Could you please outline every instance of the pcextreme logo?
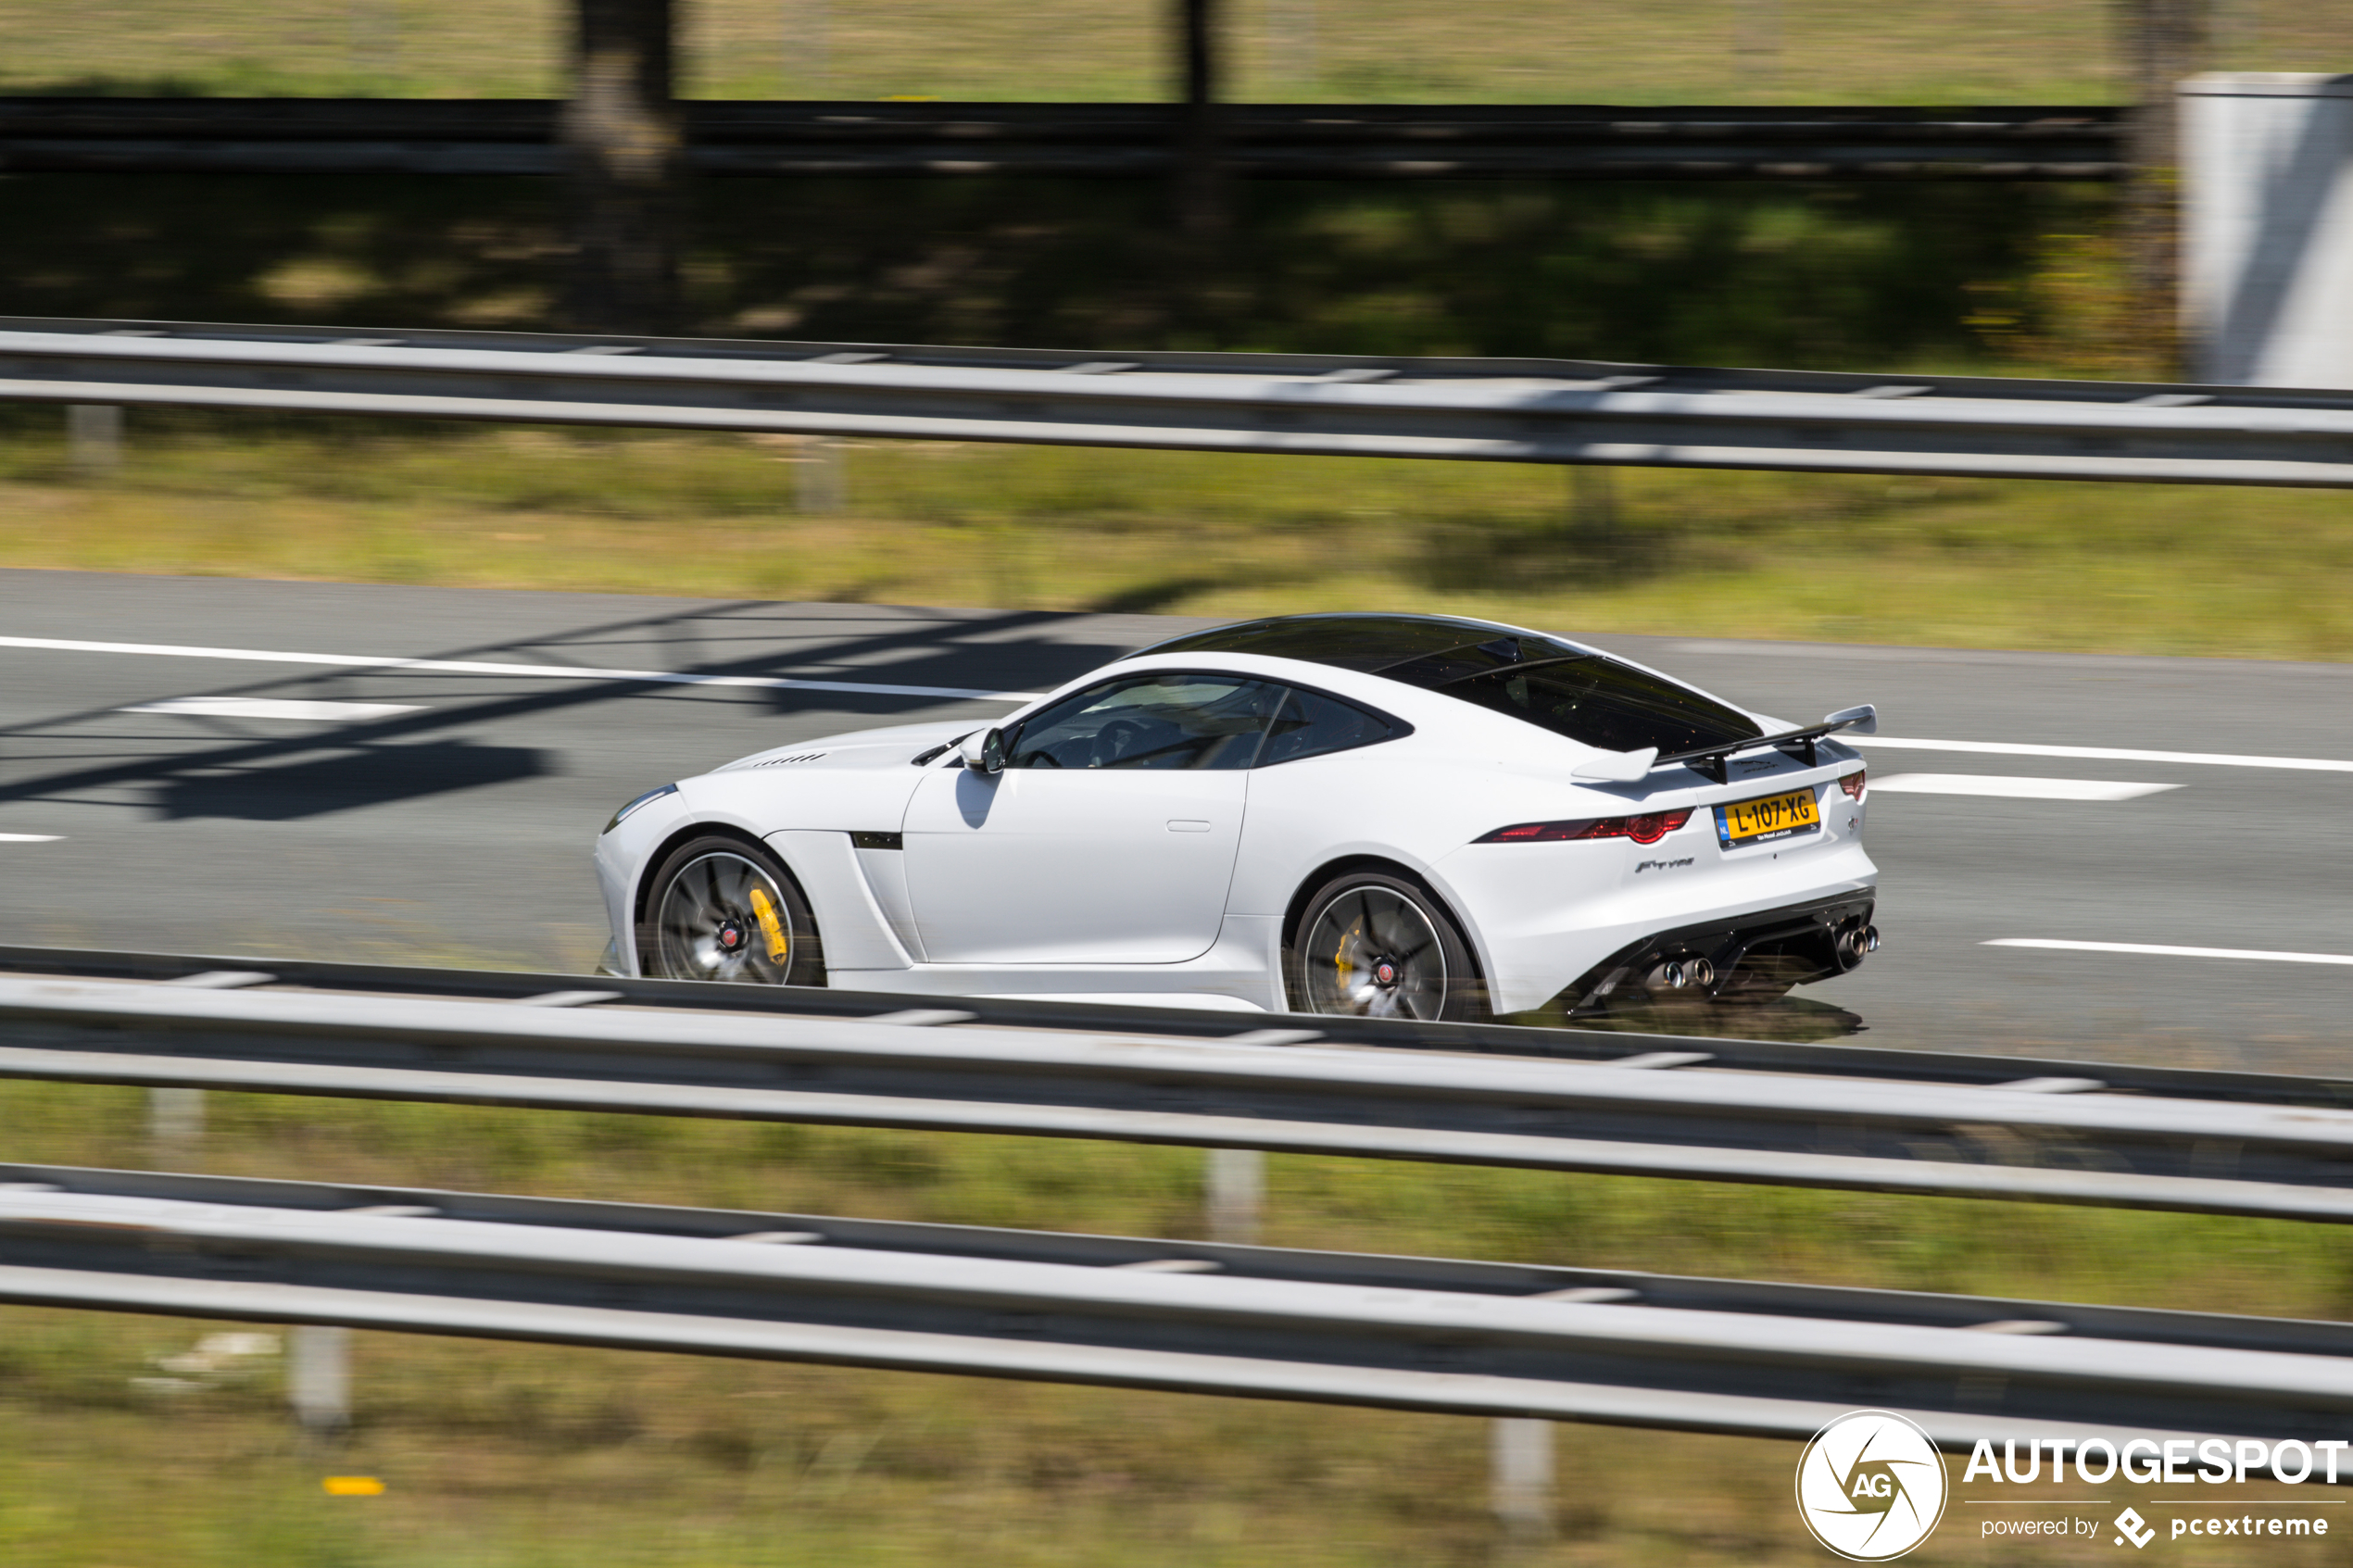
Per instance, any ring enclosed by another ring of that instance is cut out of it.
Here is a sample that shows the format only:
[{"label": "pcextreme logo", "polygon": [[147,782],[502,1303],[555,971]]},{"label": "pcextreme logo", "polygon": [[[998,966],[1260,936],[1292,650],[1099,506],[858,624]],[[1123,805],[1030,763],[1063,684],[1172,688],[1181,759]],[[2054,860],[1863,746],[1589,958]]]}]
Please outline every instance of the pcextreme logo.
[{"label": "pcextreme logo", "polygon": [[1881,1562],[1902,1556],[1929,1537],[1943,1515],[1947,1499],[1946,1473],[1940,1454],[1923,1429],[1902,1415],[1867,1409],[1842,1416],[1822,1428],[1806,1446],[1796,1470],[1796,1498],[1801,1517],[1815,1538],[1827,1549],[1854,1562]]}]

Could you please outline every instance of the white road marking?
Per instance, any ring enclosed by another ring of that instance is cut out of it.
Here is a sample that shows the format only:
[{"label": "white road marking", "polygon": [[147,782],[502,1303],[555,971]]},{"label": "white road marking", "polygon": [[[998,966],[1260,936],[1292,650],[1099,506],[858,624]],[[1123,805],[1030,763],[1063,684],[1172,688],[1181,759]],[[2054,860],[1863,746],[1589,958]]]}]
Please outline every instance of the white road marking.
[{"label": "white road marking", "polygon": [[561,680],[617,681],[717,687],[801,690],[1025,702],[1041,694],[976,689],[759,676],[715,676],[649,671],[541,664],[450,660],[7,636],[0,636],[0,647],[217,659],[388,671],[411,671]]},{"label": "white road marking", "polygon": [[1847,734],[1839,738],[1857,746],[1998,755],[2097,760],[2119,760],[2342,772],[2353,772],[2353,760],[2287,758],[2234,754],[2210,754],[2143,749],[1906,738]]},{"label": "white road marking", "polygon": [[155,713],[203,718],[283,720],[320,722],[356,721],[422,710],[417,705],[296,700],[224,696],[182,696],[127,707],[118,711],[132,713]]},{"label": "white road marking", "polygon": [[2353,966],[2353,955],[2240,949],[2196,947],[2023,938],[1992,939],[1981,945],[1990,946],[2149,956],[2226,959],[2247,960]]},{"label": "white road marking", "polygon": [[1870,781],[1869,792],[1914,793],[2011,798],[2083,801],[2122,801],[2179,788],[2177,784],[2078,779],[1931,773],[1906,773]]},{"label": "white road marking", "polygon": [[0,843],[34,843],[61,841],[63,835],[4,833],[0,833]]}]

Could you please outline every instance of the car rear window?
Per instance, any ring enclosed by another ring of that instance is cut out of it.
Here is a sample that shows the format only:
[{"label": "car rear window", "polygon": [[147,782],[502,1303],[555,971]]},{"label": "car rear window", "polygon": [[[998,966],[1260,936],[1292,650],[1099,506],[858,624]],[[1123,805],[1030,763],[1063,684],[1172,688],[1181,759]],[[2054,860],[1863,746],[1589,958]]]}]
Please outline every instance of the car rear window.
[{"label": "car rear window", "polygon": [[1586,745],[1611,750],[1630,751],[1655,746],[1662,755],[1754,738],[1763,734],[1759,726],[1738,711],[1682,686],[1602,656],[1589,656],[1515,672],[1507,666],[1466,678],[1455,678],[1436,688],[1449,695],[1528,721]]},{"label": "car rear window", "polygon": [[1196,633],[1141,650],[1152,654],[1189,652],[1251,653],[1314,661],[1378,675],[1443,694],[1529,722],[1589,746],[1618,751],[1655,746],[1663,754],[1755,738],[1763,732],[1749,717],[1689,687],[1563,642],[1476,621],[1441,617],[1334,614],[1281,617]]}]

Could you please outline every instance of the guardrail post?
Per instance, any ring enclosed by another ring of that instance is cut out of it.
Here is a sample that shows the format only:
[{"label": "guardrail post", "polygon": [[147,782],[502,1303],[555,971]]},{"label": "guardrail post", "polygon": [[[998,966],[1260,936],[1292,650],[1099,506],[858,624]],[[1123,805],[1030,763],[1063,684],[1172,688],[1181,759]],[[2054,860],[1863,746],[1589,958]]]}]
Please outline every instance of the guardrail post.
[{"label": "guardrail post", "polygon": [[103,478],[112,475],[120,467],[123,422],[121,407],[107,405],[69,405],[66,413],[70,463],[76,473],[84,478]]},{"label": "guardrail post", "polygon": [[1575,547],[1605,555],[1616,548],[1618,530],[1618,505],[1614,472],[1610,468],[1579,463],[1569,467],[1569,532]]},{"label": "guardrail post", "polygon": [[1206,1206],[1211,1240],[1251,1245],[1257,1240],[1265,1182],[1265,1153],[1254,1149],[1214,1148],[1208,1152]]},{"label": "guardrail post", "polygon": [[339,1436],[349,1426],[349,1329],[333,1325],[302,1324],[293,1329],[288,1367],[288,1394],[295,1419],[307,1435],[329,1440]]},{"label": "guardrail post", "polygon": [[814,436],[803,440],[800,456],[790,463],[793,475],[795,507],[799,512],[831,514],[848,509],[848,478],[844,444],[831,437]]},{"label": "guardrail post", "polygon": [[1554,1424],[1541,1419],[1497,1418],[1491,1423],[1491,1508],[1499,1526],[1509,1536],[1525,1540],[1550,1536],[1554,1525]]},{"label": "guardrail post", "polygon": [[148,1139],[157,1160],[167,1165],[187,1170],[198,1162],[205,1129],[206,1116],[204,1090],[181,1087],[152,1087],[148,1092]]}]

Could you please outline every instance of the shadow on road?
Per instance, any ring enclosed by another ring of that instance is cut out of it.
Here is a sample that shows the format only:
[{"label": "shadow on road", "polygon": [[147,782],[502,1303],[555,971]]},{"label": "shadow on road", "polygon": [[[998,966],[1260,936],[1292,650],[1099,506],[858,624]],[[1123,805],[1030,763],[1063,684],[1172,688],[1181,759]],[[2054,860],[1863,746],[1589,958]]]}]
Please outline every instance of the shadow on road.
[{"label": "shadow on road", "polygon": [[[120,722],[112,707],[56,715],[0,730],[15,757],[0,774],[0,801],[49,799],[112,787],[148,785],[161,816],[286,821],[563,771],[555,756],[454,735],[522,719],[577,712],[590,725],[597,710],[615,702],[646,698],[731,705],[757,717],[823,710],[890,717],[937,707],[946,699],[873,693],[717,687],[585,676],[573,680],[524,677],[531,689],[449,702],[381,719],[306,728],[300,734],[258,734],[233,721],[217,723],[194,746],[146,729],[133,738],[96,728]],[[1126,642],[1068,639],[1064,627],[1088,617],[1045,612],[871,612],[849,607],[748,602],[687,604],[673,611],[423,655],[430,659],[653,670],[695,676],[773,677],[1012,691],[1045,689],[1127,651]],[[339,697],[361,679],[438,677],[392,669],[325,671],[182,694],[190,696]],[[44,771],[41,741],[73,756],[76,765]],[[362,627],[351,646],[317,652],[368,652]],[[486,673],[456,678],[476,687],[503,678]]]},{"label": "shadow on road", "polygon": [[535,748],[484,746],[460,740],[443,740],[416,745],[393,746],[228,774],[171,778],[156,796],[158,814],[168,821],[205,818],[269,822],[293,821],[546,775],[555,771],[545,753]]}]

